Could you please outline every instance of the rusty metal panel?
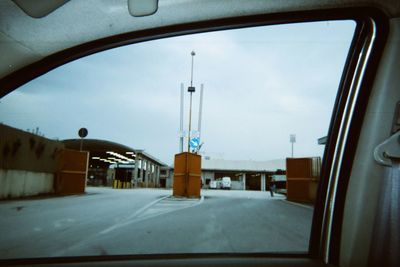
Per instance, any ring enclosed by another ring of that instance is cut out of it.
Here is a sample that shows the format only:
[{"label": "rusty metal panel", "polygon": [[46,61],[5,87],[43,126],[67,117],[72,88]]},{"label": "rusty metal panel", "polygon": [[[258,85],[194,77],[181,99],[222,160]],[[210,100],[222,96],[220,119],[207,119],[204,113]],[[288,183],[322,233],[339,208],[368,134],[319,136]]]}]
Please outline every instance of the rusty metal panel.
[{"label": "rusty metal panel", "polygon": [[84,151],[80,151],[68,149],[63,149],[60,154],[60,158],[58,166],[59,171],[60,170],[64,170],[77,171],[86,172],[87,170],[87,164],[88,156],[89,152]]},{"label": "rusty metal panel", "polygon": [[89,154],[88,152],[83,152],[69,149],[65,149],[61,151],[59,160],[58,165],[58,169],[56,177],[55,185],[55,189],[57,193],[62,194],[77,194],[84,193],[86,184],[88,166]]},{"label": "rusty metal panel", "polygon": [[308,202],[310,202],[309,191],[309,185],[310,179],[308,178],[299,178],[297,179],[291,179],[287,180],[287,199],[291,201]]},{"label": "rusty metal panel", "polygon": [[320,170],[321,162],[320,158],[286,158],[287,194],[287,199],[293,201],[303,202],[307,202],[311,203],[315,201],[317,192]]},{"label": "rusty metal panel", "polygon": [[196,154],[188,153],[188,169],[190,173],[197,174],[201,174],[201,156]]},{"label": "rusty metal panel", "polygon": [[312,167],[312,159],[310,158],[287,158],[286,161],[286,174],[287,178],[295,179],[296,178],[300,178],[311,177]]},{"label": "rusty metal panel", "polygon": [[200,174],[198,175],[191,173],[190,172],[188,185],[187,192],[187,196],[189,197],[193,197],[197,198],[200,197],[201,185],[201,181]]},{"label": "rusty metal panel", "polygon": [[177,173],[185,173],[186,171],[186,161],[187,153],[180,153],[175,155],[174,166],[174,172]]},{"label": "rusty metal panel", "polygon": [[57,174],[56,181],[55,186],[56,184],[56,192],[60,194],[80,194],[85,192],[85,185],[86,183],[85,174],[66,171],[62,171]]},{"label": "rusty metal panel", "polygon": [[173,195],[176,196],[184,196],[185,194],[185,187],[186,189],[185,182],[185,174],[177,175],[174,174],[173,187]]},{"label": "rusty metal panel", "polygon": [[175,155],[174,166],[174,170],[173,191],[173,195],[176,196],[184,196],[186,192],[186,160],[187,156],[185,155],[188,153],[181,153]]},{"label": "rusty metal panel", "polygon": [[200,197],[201,183],[201,156],[196,154],[184,152],[179,154],[175,155],[174,168],[173,196],[190,197]]}]

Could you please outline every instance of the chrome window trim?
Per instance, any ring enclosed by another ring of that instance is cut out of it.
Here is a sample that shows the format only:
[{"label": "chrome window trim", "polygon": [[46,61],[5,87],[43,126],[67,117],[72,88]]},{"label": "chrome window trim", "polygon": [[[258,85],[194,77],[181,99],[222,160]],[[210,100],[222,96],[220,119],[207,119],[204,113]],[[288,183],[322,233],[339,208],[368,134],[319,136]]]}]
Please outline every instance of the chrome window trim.
[{"label": "chrome window trim", "polygon": [[374,20],[370,18],[369,21],[371,28],[371,32],[365,39],[363,47],[358,56],[357,64],[355,69],[350,88],[339,129],[338,136],[333,156],[332,166],[330,170],[328,186],[325,200],[325,204],[323,220],[323,225],[321,239],[323,260],[327,265],[330,261],[330,246],[332,233],[333,221],[338,182],[343,163],[343,157],[347,143],[352,119],[353,119],[354,109],[356,105],[361,88],[361,86],[370,57],[372,49],[374,48],[377,28]]}]

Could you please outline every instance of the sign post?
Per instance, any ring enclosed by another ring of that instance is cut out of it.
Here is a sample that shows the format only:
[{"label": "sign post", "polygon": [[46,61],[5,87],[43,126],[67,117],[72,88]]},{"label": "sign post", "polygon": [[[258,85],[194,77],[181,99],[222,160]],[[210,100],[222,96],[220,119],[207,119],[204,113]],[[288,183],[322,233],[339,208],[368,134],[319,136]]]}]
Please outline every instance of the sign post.
[{"label": "sign post", "polygon": [[189,88],[188,86],[188,91],[190,94],[190,101],[189,118],[189,123],[188,140],[188,151],[190,154],[190,141],[191,123],[192,105],[192,93],[196,92],[195,91],[195,87],[193,85],[193,68],[195,52],[193,50],[191,53],[192,58],[191,65],[191,80]]},{"label": "sign post", "polygon": [[78,134],[81,138],[80,147],[80,151],[82,151],[83,145],[83,138],[85,138],[88,134],[88,130],[85,128],[81,128],[80,130],[79,128]]}]

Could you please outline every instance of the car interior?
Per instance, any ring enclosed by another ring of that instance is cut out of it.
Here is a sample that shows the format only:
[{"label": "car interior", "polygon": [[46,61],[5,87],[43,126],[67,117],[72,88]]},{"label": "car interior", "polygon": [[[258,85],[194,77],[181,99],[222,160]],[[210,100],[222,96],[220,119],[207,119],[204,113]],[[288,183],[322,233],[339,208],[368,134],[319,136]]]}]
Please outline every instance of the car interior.
[{"label": "car interior", "polygon": [[2,0],[0,6],[0,97],[5,96],[32,80],[58,67],[83,57],[117,47],[170,37],[232,29],[249,28],[257,26],[335,20],[354,20],[356,26],[339,87],[329,128],[321,170],[321,177],[315,205],[308,253],[210,253],[115,255],[33,258],[7,259],[0,259],[0,266],[109,266],[344,266],[400,266],[400,214],[399,209],[400,193],[400,2],[396,0],[359,0],[331,1],[309,0],[300,1],[230,0],[90,0],[80,1],[58,0]]}]

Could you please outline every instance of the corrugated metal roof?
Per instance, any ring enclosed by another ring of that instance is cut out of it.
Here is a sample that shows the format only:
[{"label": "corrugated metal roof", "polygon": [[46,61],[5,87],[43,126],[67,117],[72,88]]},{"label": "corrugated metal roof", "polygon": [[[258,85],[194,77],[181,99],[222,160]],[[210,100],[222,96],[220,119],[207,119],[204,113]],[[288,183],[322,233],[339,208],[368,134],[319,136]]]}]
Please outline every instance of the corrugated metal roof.
[{"label": "corrugated metal roof", "polygon": [[286,169],[286,163],[285,159],[280,159],[265,161],[240,160],[233,160],[215,159],[211,159],[207,160],[202,157],[202,170],[213,170],[236,171],[271,171],[273,172],[279,169],[284,170]]},{"label": "corrugated metal roof", "polygon": [[[161,166],[169,166],[157,158],[146,152],[142,149],[136,149],[125,145],[110,141],[106,140],[94,139],[87,139],[85,138],[83,142],[83,149],[91,152],[91,153],[95,152],[100,153],[106,153],[106,151],[111,151],[119,153],[123,155],[128,151],[131,151],[138,155],[142,158],[152,161],[157,164]],[[74,149],[79,150],[80,146],[81,139],[66,139],[61,141],[65,144],[66,148]]]}]

